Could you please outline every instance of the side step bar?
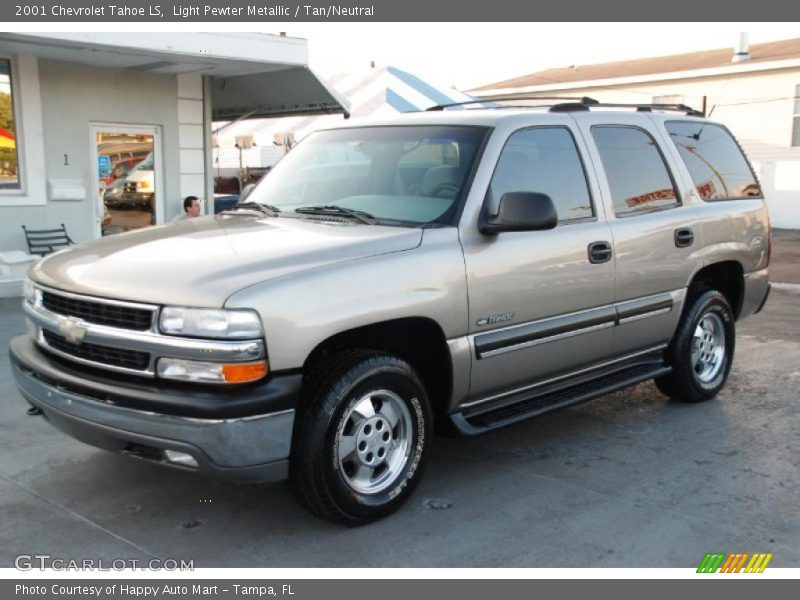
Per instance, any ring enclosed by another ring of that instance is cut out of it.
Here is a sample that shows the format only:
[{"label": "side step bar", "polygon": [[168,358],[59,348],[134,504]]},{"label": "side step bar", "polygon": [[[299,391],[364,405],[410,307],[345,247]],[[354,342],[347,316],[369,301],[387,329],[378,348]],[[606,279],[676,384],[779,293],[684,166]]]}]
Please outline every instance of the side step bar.
[{"label": "side step bar", "polygon": [[483,411],[458,412],[450,415],[451,424],[463,435],[474,435],[501,427],[555,410],[569,407],[637,384],[669,373],[673,369],[662,362],[654,363],[650,362],[629,367],[595,379],[548,392],[541,392],[524,397],[513,403],[494,408],[488,407]]}]

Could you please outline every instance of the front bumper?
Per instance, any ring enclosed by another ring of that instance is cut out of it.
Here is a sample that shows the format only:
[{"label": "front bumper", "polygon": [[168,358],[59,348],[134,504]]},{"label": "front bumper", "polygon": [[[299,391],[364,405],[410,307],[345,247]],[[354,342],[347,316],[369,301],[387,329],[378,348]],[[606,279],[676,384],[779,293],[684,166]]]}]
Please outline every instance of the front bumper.
[{"label": "front bumper", "polygon": [[[299,391],[299,374],[275,377],[260,387],[259,392],[267,400],[260,405],[277,408],[272,412],[233,417],[203,418],[122,406],[113,399],[124,399],[125,387],[118,384],[115,388],[117,395],[111,394],[90,378],[79,377],[65,365],[47,356],[36,347],[30,336],[20,336],[12,341],[10,352],[13,376],[22,395],[31,404],[40,409],[51,424],[80,441],[114,452],[123,453],[173,467],[197,471],[230,479],[251,482],[265,482],[286,479],[297,395]],[[167,459],[166,449],[190,455],[197,464],[193,467],[171,462]],[[192,388],[187,388],[183,404],[191,402]],[[138,387],[128,390],[134,394],[142,390]]]}]

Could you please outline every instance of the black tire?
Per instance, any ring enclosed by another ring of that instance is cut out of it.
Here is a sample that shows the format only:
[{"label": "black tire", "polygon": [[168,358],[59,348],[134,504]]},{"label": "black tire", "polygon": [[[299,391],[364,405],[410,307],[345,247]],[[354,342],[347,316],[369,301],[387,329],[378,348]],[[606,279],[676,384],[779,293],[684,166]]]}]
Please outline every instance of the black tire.
[{"label": "black tire", "polygon": [[[362,525],[382,518],[397,510],[411,495],[419,482],[428,456],[432,431],[432,413],[425,388],[413,368],[400,358],[379,352],[356,349],[332,354],[319,361],[309,374],[302,395],[302,404],[295,421],[290,467],[290,483],[295,496],[306,508],[319,517],[348,526]],[[374,417],[364,418],[355,410],[356,406],[366,407],[365,399],[374,410]],[[360,472],[368,472],[372,468],[371,478],[357,477]],[[398,418],[392,426],[391,410]],[[344,446],[354,449],[349,454]]]},{"label": "black tire", "polygon": [[[724,386],[731,368],[735,349],[735,328],[733,312],[724,295],[718,291],[705,288],[695,289],[690,288],[684,310],[676,332],[665,353],[665,360],[673,369],[671,373],[655,379],[656,386],[664,394],[676,400],[688,402],[700,402],[713,398]],[[700,336],[695,341],[695,334],[701,322],[712,325],[709,331],[720,330],[725,340],[714,340],[714,335],[709,334],[712,342],[710,346],[704,336]],[[723,354],[717,361],[712,360],[717,348],[723,348]],[[709,357],[708,361],[693,358],[693,345],[696,355]]]}]

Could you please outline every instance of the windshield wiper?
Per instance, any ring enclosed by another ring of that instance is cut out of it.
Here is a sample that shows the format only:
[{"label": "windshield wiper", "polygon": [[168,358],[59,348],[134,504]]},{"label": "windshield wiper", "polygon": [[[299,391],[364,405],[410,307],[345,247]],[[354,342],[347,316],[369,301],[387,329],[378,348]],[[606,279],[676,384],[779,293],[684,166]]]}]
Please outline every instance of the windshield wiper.
[{"label": "windshield wiper", "polygon": [[302,214],[318,214],[341,215],[347,216],[360,221],[365,224],[374,225],[377,219],[372,215],[364,211],[356,210],[343,207],[336,205],[320,205],[318,206],[311,206],[296,208],[294,212]]},{"label": "windshield wiper", "polygon": [[254,202],[243,202],[235,204],[232,209],[224,212],[229,213],[234,212],[240,209],[249,210],[254,210],[270,216],[276,217],[280,211],[282,210],[272,205]]}]

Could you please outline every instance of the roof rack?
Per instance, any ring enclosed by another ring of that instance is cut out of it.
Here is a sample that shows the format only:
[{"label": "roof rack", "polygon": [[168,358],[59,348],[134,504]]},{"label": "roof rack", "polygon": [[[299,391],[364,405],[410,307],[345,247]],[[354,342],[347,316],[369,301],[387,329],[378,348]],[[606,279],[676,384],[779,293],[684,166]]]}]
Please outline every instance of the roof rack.
[{"label": "roof rack", "polygon": [[596,100],[588,103],[582,102],[574,102],[557,104],[550,106],[549,111],[554,112],[588,111],[592,108],[634,108],[638,112],[650,112],[657,111],[680,112],[690,116],[706,117],[704,113],[683,104],[649,104],[627,103],[612,103],[598,102]]},{"label": "roof rack", "polygon": [[585,96],[579,97],[521,95],[516,97],[500,96],[488,96],[460,102],[436,105],[426,109],[426,111],[442,111],[448,108],[491,102],[526,100],[532,100],[549,102],[558,101],[558,103],[529,106],[509,105],[497,106],[493,108],[548,108],[550,112],[564,112],[587,111],[593,108],[631,108],[639,112],[651,112],[656,111],[679,112],[691,116],[706,117],[703,112],[682,104],[651,104],[629,103],[611,103],[601,102],[593,98]]},{"label": "roof rack", "polygon": [[[586,96],[580,97],[546,96],[532,96],[521,96],[510,98],[507,96],[488,96],[465,101],[446,104],[440,104],[427,108],[426,111],[442,111],[447,108],[507,100],[529,100],[558,101],[567,101],[587,106],[599,104],[597,100]],[[541,107],[547,107],[552,105],[545,104]],[[515,107],[513,105],[509,105],[510,109]],[[531,108],[526,106],[520,108]]]}]

